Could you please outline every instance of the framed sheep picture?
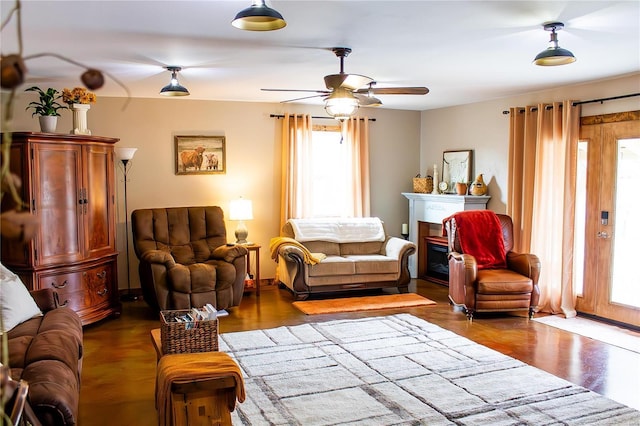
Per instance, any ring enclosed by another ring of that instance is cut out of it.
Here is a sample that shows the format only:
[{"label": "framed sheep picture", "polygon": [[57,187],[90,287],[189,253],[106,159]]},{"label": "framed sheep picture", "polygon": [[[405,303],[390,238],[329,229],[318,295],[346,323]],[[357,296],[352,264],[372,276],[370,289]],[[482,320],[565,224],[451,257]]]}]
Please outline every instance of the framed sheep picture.
[{"label": "framed sheep picture", "polygon": [[226,148],[224,136],[187,136],[175,136],[176,175],[209,174],[222,174],[226,173]]}]

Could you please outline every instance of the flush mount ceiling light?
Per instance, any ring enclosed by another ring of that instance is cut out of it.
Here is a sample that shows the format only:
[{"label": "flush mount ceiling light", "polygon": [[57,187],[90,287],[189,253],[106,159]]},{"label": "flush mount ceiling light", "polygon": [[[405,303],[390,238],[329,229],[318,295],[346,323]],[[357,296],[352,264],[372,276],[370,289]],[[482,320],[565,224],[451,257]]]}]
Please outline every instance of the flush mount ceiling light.
[{"label": "flush mount ceiling light", "polygon": [[235,27],[243,30],[258,31],[268,31],[281,29],[286,26],[286,22],[279,12],[267,6],[264,0],[253,0],[251,6],[239,12],[231,24]]},{"label": "flush mount ceiling light", "polygon": [[325,109],[328,114],[339,121],[345,120],[351,117],[359,108],[359,101],[350,90],[343,88],[337,88],[328,96],[325,102]]},{"label": "flush mount ceiling light", "polygon": [[181,67],[175,66],[167,66],[166,69],[172,73],[171,80],[169,84],[165,86],[161,89],[160,94],[166,96],[186,96],[190,95],[189,91],[184,87],[180,85],[177,78],[177,74],[181,69]]},{"label": "flush mount ceiling light", "polygon": [[575,62],[577,60],[570,51],[559,47],[558,44],[557,35],[556,31],[561,30],[564,26],[564,24],[559,22],[552,22],[543,24],[543,28],[547,31],[551,31],[551,35],[549,45],[549,47],[537,55],[534,60],[534,64],[542,66],[554,66],[568,64]]}]

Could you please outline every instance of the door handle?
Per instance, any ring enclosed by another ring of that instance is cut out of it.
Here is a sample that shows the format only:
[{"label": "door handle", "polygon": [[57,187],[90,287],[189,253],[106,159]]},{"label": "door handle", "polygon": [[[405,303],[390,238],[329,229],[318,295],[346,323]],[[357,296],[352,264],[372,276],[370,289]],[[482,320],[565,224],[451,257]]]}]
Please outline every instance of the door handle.
[{"label": "door handle", "polygon": [[606,239],[611,238],[611,236],[608,232],[604,231],[601,231],[597,233],[597,237],[599,238]]}]

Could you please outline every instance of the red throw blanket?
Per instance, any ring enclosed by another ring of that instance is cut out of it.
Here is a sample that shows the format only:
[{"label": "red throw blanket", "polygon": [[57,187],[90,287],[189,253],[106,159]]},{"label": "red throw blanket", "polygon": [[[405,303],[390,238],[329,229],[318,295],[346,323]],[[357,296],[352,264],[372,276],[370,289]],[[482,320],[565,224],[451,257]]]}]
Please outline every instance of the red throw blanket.
[{"label": "red throw blanket", "polygon": [[474,256],[477,263],[478,269],[495,269],[506,268],[506,256],[500,220],[494,212],[489,210],[470,210],[456,213],[443,221],[444,222],[452,218],[454,219],[457,227],[457,232],[461,248],[463,252]]}]

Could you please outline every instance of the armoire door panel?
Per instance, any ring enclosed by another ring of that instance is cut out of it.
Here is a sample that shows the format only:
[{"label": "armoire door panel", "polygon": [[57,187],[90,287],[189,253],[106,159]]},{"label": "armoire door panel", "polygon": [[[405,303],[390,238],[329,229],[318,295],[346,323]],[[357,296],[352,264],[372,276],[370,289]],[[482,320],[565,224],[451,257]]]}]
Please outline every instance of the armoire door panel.
[{"label": "armoire door panel", "polygon": [[96,257],[105,254],[112,253],[115,249],[115,223],[113,219],[115,215],[113,189],[113,185],[109,184],[114,180],[113,151],[107,147],[97,146],[87,146],[85,154],[84,180],[87,194],[86,215],[87,226],[90,231],[87,235],[86,244],[87,256]]},{"label": "armoire door panel", "polygon": [[40,266],[63,263],[75,262],[84,259],[84,236],[81,212],[82,168],[82,151],[80,146],[68,144],[35,144],[33,149],[34,173],[34,190],[32,204],[32,209],[39,218],[42,231],[36,241],[36,264]]}]

